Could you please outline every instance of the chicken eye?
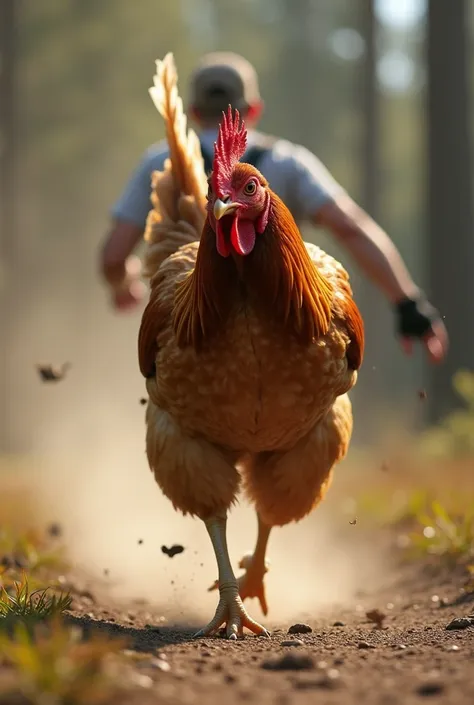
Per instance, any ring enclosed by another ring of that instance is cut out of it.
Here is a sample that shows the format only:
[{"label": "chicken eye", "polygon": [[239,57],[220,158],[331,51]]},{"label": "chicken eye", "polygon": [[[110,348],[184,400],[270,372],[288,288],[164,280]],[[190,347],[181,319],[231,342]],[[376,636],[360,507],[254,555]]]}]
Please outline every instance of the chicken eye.
[{"label": "chicken eye", "polygon": [[257,187],[255,180],[251,180],[245,185],[244,189],[244,193],[247,195],[252,195],[256,193]]}]

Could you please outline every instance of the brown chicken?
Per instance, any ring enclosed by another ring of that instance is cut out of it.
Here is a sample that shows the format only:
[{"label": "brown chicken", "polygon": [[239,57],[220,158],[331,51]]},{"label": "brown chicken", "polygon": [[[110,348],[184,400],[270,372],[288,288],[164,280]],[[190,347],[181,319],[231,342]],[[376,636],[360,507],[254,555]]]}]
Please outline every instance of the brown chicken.
[{"label": "brown chicken", "polygon": [[[220,126],[205,208],[204,173],[196,135],[186,132],[186,124],[176,86],[176,73],[171,55],[158,64],[151,96],[166,122],[171,159],[154,179],[154,209],[150,214],[146,237],[149,243],[146,265],[150,281],[150,299],[143,315],[139,336],[139,361],[149,395],[146,446],[149,464],[161,489],[176,509],[204,520],[217,558],[220,599],[214,618],[197,636],[213,634],[224,624],[227,638],[237,638],[245,627],[257,634],[269,633],[249,617],[241,600],[247,597],[259,597],[263,612],[267,612],[263,579],[266,571],[265,552],[271,528],[304,518],[323,498],[330,483],[334,464],[346,455],[352,431],[352,412],[347,392],[354,386],[363,355],[364,338],[363,323],[352,296],[347,273],[340,264],[316,246],[304,242],[289,211],[256,168],[240,162],[246,147],[246,130],[237,112],[228,111]],[[255,552],[240,563],[247,571],[238,582],[232,568],[226,544],[226,516],[242,487],[257,511],[259,532]]]}]

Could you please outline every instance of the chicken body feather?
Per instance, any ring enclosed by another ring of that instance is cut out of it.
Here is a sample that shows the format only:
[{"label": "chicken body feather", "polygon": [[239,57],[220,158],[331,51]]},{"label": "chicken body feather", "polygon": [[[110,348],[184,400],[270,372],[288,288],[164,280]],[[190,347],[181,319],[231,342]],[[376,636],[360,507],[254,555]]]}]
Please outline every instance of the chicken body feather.
[{"label": "chicken body feather", "polygon": [[179,347],[172,322],[177,290],[181,282],[193,271],[199,244],[194,243],[181,248],[161,266],[156,296],[159,300],[159,319],[168,321],[157,334],[156,375],[147,380],[147,389],[151,400],[178,423],[191,436],[199,435],[210,441],[240,453],[257,453],[290,448],[304,436],[327,414],[336,397],[349,391],[356,382],[357,372],[349,367],[346,354],[350,341],[346,332],[337,323],[343,315],[344,288],[349,280],[342,266],[316,246],[306,242],[306,247],[314,263],[335,287],[334,313],[328,332],[309,346],[302,344],[292,336],[284,335],[271,319],[265,319],[242,297],[223,327],[209,344],[197,351],[191,346]]}]

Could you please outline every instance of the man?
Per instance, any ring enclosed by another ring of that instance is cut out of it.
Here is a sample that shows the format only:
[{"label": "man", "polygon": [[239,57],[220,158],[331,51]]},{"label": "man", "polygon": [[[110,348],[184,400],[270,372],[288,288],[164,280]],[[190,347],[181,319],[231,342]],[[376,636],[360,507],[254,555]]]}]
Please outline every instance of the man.
[{"label": "man", "polygon": [[[410,354],[414,339],[421,339],[432,362],[440,362],[446,354],[448,342],[447,333],[438,313],[426,300],[411,278],[401,257],[388,235],[354,202],[316,157],[305,148],[281,139],[273,139],[254,130],[263,112],[256,72],[250,63],[238,55],[229,53],[212,53],[203,58],[191,78],[189,114],[199,128],[201,145],[207,171],[211,169],[213,147],[222,113],[229,104],[238,109],[245,120],[249,132],[248,149],[243,160],[256,166],[290,209],[297,223],[311,222],[330,231],[345,248],[363,271],[378,287],[394,307],[397,330],[404,350]],[[136,257],[131,256],[143,236],[148,213],[150,209],[151,173],[162,169],[168,154],[166,142],[149,147],[112,211],[113,223],[102,252],[101,261],[102,273],[111,290],[114,306],[121,311],[140,304],[146,290],[139,278],[140,264]]]}]

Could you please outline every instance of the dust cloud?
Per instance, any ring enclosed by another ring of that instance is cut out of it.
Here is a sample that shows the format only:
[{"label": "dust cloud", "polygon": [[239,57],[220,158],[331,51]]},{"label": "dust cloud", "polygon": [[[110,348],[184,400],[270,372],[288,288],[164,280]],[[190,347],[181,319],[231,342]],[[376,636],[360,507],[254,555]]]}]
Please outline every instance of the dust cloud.
[{"label": "dust cloud", "polygon": [[[139,404],[146,391],[136,363],[136,341],[140,312],[118,317],[109,310],[102,290],[98,286],[87,294],[95,298],[94,314],[77,319],[64,315],[64,302],[50,299],[47,306],[36,308],[35,313],[17,333],[17,363],[24,371],[16,408],[19,430],[29,441],[31,452],[31,481],[48,518],[62,523],[72,565],[108,585],[109,598],[125,604],[141,598],[151,602],[156,613],[178,621],[208,620],[215,609],[217,595],[206,591],[217,576],[212,548],[206,530],[200,522],[177,514],[155,483],[145,458],[145,407]],[[357,590],[375,582],[384,572],[383,560],[359,538],[361,533],[341,513],[338,477],[324,504],[302,523],[273,531],[269,554],[271,566],[266,579],[271,620],[293,619],[304,613],[312,613],[334,603],[351,603]],[[242,503],[232,511],[228,523],[230,552],[235,566],[242,555],[253,548],[257,525],[252,509]],[[41,383],[34,368],[34,362],[62,363],[67,360],[73,364],[65,380],[56,384]],[[183,544],[185,552],[171,559],[161,552],[161,545]],[[260,610],[255,604],[252,609],[257,618]],[[338,472],[343,476],[346,470],[342,465]]]}]

